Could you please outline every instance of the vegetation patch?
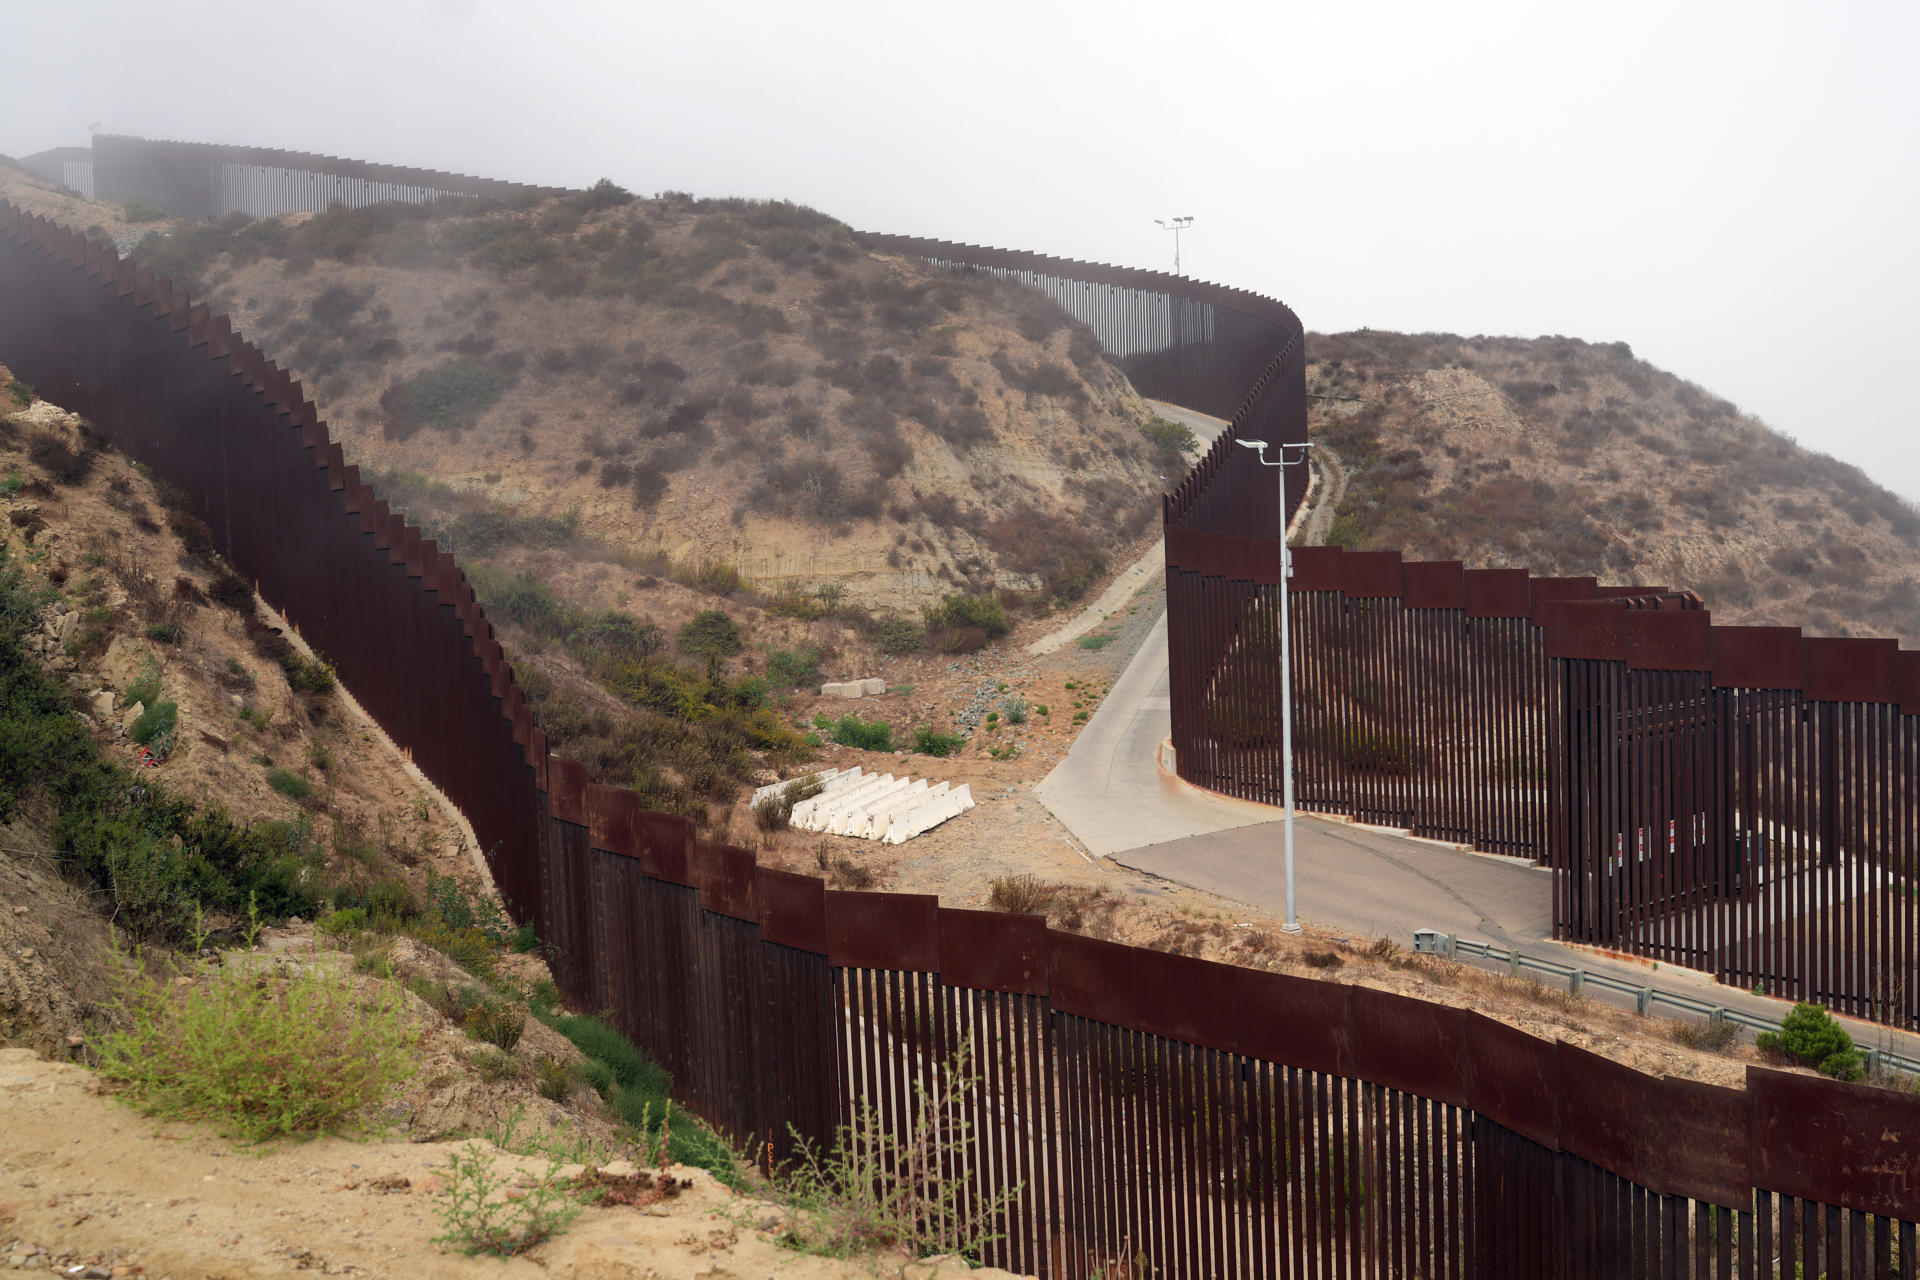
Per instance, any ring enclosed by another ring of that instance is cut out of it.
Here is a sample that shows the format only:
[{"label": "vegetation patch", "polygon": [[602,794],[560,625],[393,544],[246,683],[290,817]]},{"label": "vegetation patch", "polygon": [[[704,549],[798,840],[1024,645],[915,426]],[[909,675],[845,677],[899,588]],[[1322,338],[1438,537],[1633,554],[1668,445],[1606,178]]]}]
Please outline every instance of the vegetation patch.
[{"label": "vegetation patch", "polygon": [[379,400],[386,417],[384,430],[388,439],[406,439],[422,428],[435,428],[457,434],[493,405],[517,379],[517,375],[500,364],[458,357],[422,372],[411,379],[390,385]]},{"label": "vegetation patch", "polygon": [[1840,1080],[1860,1080],[1864,1074],[1863,1060],[1851,1037],[1827,1009],[1816,1004],[1802,1002],[1796,1004],[1783,1021],[1781,1032],[1764,1032],[1756,1035],[1756,1046],[1764,1053],[1794,1064],[1811,1067]]},{"label": "vegetation patch", "polygon": [[285,962],[260,971],[240,964],[208,967],[187,987],[144,970],[124,985],[117,1002],[129,1028],[108,1034],[98,1045],[101,1074],[126,1085],[131,1101],[152,1115],[209,1120],[248,1140],[330,1132],[342,1129],[410,1077],[415,1069],[412,1051],[420,1036],[396,991],[382,983],[377,991],[360,992],[350,969],[337,969],[317,957],[301,965]]}]

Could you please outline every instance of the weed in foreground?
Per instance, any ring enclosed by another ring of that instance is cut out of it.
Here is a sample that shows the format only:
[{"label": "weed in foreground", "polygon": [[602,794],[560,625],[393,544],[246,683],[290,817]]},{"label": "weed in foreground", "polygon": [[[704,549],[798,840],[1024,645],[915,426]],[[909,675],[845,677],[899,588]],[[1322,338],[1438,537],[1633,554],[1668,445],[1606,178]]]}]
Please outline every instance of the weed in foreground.
[{"label": "weed in foreground", "polygon": [[783,1242],[804,1252],[842,1257],[875,1249],[897,1249],[913,1257],[955,1253],[977,1261],[985,1247],[1002,1237],[995,1225],[1022,1193],[1022,1183],[989,1195],[974,1185],[977,1170],[969,1102],[981,1079],[971,1071],[971,1043],[965,1042],[940,1068],[937,1085],[918,1084],[906,1131],[884,1121],[870,1102],[863,1102],[852,1124],[839,1127],[832,1149],[822,1153],[796,1133],[798,1155],[791,1167],[774,1170],[774,1189],[800,1212]]},{"label": "weed in foreground", "polygon": [[1670,1030],[1673,1039],[1683,1047],[1708,1052],[1725,1053],[1738,1041],[1738,1025],[1725,1019],[1697,1024],[1676,1018],[1672,1023]]},{"label": "weed in foreground", "polygon": [[197,983],[182,987],[141,968],[125,981],[115,1003],[126,1016],[127,1029],[110,1033],[99,1045],[102,1074],[127,1086],[129,1101],[152,1115],[213,1120],[248,1140],[337,1131],[412,1075],[419,1030],[405,1014],[402,994],[387,985],[368,997],[356,992],[353,971],[312,962],[297,966],[282,962],[268,969],[234,965],[205,970]]},{"label": "weed in foreground", "polygon": [[444,1199],[434,1208],[445,1231],[433,1241],[451,1245],[470,1255],[484,1253],[499,1257],[515,1256],[565,1230],[582,1211],[556,1177],[559,1166],[556,1162],[516,1199],[507,1196],[514,1175],[497,1167],[495,1158],[476,1143],[468,1143],[464,1150],[449,1153]]}]

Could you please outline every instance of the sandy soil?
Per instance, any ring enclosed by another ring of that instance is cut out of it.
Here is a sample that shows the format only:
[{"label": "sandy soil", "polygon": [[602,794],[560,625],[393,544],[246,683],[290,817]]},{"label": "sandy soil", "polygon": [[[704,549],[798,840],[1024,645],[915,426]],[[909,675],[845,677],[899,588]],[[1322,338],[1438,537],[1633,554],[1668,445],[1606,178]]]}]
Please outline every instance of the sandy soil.
[{"label": "sandy soil", "polygon": [[[91,1265],[102,1275],[234,1280],[304,1272],[365,1277],[652,1277],[662,1280],[780,1277],[784,1280],[831,1280],[903,1273],[899,1258],[824,1259],[799,1255],[775,1242],[787,1219],[780,1206],[737,1196],[701,1170],[672,1166],[666,1171],[685,1188],[653,1206],[590,1207],[565,1233],[516,1259],[469,1258],[433,1240],[442,1233],[449,1155],[477,1148],[525,1183],[559,1171],[547,1157],[510,1154],[488,1143],[354,1141],[337,1138],[238,1146],[202,1125],[156,1122],[114,1102],[85,1067],[41,1060],[27,1050],[7,1049],[0,1056],[0,1241],[12,1241],[2,1258],[72,1275]],[[982,1269],[969,1274],[988,1280],[1010,1273]],[[907,1272],[916,1277],[936,1274],[923,1263]]]}]

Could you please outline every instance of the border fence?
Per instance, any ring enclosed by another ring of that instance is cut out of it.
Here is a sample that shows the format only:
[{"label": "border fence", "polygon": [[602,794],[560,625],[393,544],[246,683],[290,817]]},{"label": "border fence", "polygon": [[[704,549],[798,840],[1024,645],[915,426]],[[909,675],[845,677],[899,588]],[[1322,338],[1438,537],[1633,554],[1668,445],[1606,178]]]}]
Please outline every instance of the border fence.
[{"label": "border fence", "polygon": [[[797,1136],[822,1141],[867,1104],[894,1130],[915,1119],[916,1085],[938,1086],[951,1050],[966,1041],[982,1084],[961,1100],[979,1140],[954,1168],[980,1196],[1014,1192],[986,1261],[1049,1276],[1912,1276],[1920,1190],[1920,1097],[1755,1067],[1740,1090],[1656,1077],[1459,1009],[1342,984],[1266,973],[1053,932],[1041,918],[944,909],[930,896],[829,891],[819,880],[756,866],[750,852],[702,840],[687,821],[643,810],[632,791],[589,785],[581,765],[553,756],[459,567],[362,483],[297,383],[206,307],[104,246],[0,202],[0,360],[188,494],[222,551],[334,666],[372,715],[469,817],[511,912],[553,946],[555,979],[572,1003],[611,1010],[620,1030],[668,1066],[687,1105],[740,1142],[757,1136],[778,1160]],[[1236,412],[1236,433],[1289,427],[1300,335],[1276,319],[1271,353]],[[1108,290],[1155,290],[1112,269],[1018,255],[970,263],[957,251],[945,260]],[[1169,520],[1214,520],[1240,465],[1216,446],[1210,469],[1168,499]],[[1160,276],[1155,287],[1232,333],[1247,297]],[[1257,354],[1251,340],[1217,367],[1162,349],[1165,377],[1240,377]],[[1189,557],[1259,555],[1223,534],[1168,540],[1184,585]],[[1549,662],[1614,662],[1604,624]],[[1241,577],[1218,574],[1199,588],[1245,602]],[[1202,403],[1232,400],[1228,383]]]}]

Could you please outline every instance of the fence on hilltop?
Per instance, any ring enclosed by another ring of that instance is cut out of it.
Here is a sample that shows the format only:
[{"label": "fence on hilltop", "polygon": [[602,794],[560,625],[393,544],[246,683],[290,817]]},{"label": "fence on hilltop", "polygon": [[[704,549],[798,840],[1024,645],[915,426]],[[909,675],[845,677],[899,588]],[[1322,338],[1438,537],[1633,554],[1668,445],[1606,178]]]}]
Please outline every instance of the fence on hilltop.
[{"label": "fence on hilltop", "polygon": [[[1920,1194],[1920,1098],[1755,1067],[1740,1091],[1657,1078],[1462,1010],[1350,986],[1221,965],[1054,932],[1038,918],[945,909],[925,895],[831,892],[817,879],[757,867],[750,852],[701,839],[687,821],[643,810],[631,791],[589,785],[582,766],[553,756],[459,567],[361,483],[298,384],[205,307],[104,246],[0,204],[0,360],[186,492],[232,563],[328,658],[371,713],[468,815],[511,911],[553,945],[555,978],[572,1003],[611,1010],[620,1030],[671,1068],[687,1105],[735,1137],[824,1139],[865,1100],[899,1125],[952,1046],[969,1039],[984,1082],[968,1103],[979,1140],[970,1161],[979,1191],[1020,1188],[988,1261],[1048,1275],[1351,1276],[1889,1276],[1912,1271]],[[1253,636],[1239,610],[1187,597],[1205,591],[1246,605],[1266,552],[1232,534],[1170,535],[1170,598]],[[1281,324],[1253,395],[1241,395],[1234,432],[1287,439],[1298,335]],[[1214,520],[1243,464],[1216,445],[1211,470],[1168,499],[1169,519]],[[1015,255],[1001,266],[1102,290],[1155,291],[1100,267]],[[1568,662],[1606,662],[1613,606],[1603,605]],[[1238,312],[1246,297],[1191,285],[1201,303]],[[1206,364],[1164,352],[1158,366],[1194,378]],[[1215,365],[1219,378],[1243,375],[1249,351]],[[1142,360],[1143,391],[1164,394]],[[1190,283],[1158,276],[1170,298]]]}]

